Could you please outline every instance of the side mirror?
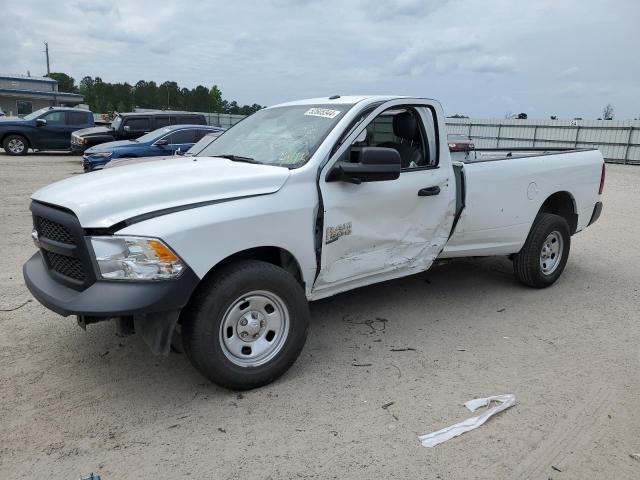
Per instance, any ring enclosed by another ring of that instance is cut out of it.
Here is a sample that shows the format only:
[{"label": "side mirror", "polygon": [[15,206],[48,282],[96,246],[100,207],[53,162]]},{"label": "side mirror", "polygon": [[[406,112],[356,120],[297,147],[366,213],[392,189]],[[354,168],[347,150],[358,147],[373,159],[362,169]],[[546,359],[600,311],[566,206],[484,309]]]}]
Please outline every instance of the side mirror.
[{"label": "side mirror", "polygon": [[182,152],[181,148],[178,148],[174,153],[175,155],[180,156],[184,155],[184,152]]},{"label": "side mirror", "polygon": [[[363,147],[359,152],[358,161],[354,162],[346,160],[339,160],[326,177],[327,182],[336,181],[342,181],[357,184],[364,182],[395,180],[399,177],[401,169],[401,158],[399,152],[393,148],[375,147]],[[350,155],[349,149],[346,154],[348,159]]]},{"label": "side mirror", "polygon": [[47,124],[47,120],[45,119],[40,118],[36,119],[36,125],[40,127],[48,125]]},{"label": "side mirror", "polygon": [[168,144],[168,140],[166,139],[162,139],[158,140],[152,145],[157,146],[164,146]]},{"label": "side mirror", "polygon": [[127,125],[126,124],[123,128],[124,132],[129,133],[131,132],[131,127]]}]

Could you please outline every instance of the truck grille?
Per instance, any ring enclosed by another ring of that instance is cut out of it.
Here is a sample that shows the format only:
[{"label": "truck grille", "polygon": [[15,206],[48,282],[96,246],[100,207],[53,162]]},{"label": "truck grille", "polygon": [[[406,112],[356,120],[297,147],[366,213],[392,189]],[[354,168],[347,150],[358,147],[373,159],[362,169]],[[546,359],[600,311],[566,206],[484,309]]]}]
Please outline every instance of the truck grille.
[{"label": "truck grille", "polygon": [[39,226],[38,229],[39,236],[63,243],[68,244],[74,244],[73,235],[65,226],[42,217],[37,217],[36,221]]},{"label": "truck grille", "polygon": [[47,263],[51,266],[51,269],[67,277],[80,281],[84,281],[86,278],[86,274],[81,261],[76,258],[58,254],[54,252],[44,250],[43,253],[47,259]]},{"label": "truck grille", "polygon": [[69,211],[32,201],[31,207],[33,218],[34,227],[38,234],[38,240],[45,265],[55,279],[61,283],[77,290],[83,290],[95,281],[92,264],[83,231],[77,218]]}]

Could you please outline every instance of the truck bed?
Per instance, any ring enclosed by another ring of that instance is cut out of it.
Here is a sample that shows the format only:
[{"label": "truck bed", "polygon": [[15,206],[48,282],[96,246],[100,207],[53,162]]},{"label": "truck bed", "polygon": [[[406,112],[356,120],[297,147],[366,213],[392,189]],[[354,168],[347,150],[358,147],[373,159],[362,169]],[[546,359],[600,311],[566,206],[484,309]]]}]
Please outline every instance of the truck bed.
[{"label": "truck bed", "polygon": [[504,153],[483,159],[465,163],[454,161],[454,171],[462,180],[458,195],[458,205],[463,207],[459,213],[453,233],[439,258],[513,254],[522,248],[534,219],[541,207],[551,195],[560,192],[569,196],[574,205],[577,214],[576,233],[586,227],[591,217],[598,196],[599,182],[603,161],[601,153],[596,150],[579,150],[539,153],[529,150],[516,153],[510,148],[511,156]]}]

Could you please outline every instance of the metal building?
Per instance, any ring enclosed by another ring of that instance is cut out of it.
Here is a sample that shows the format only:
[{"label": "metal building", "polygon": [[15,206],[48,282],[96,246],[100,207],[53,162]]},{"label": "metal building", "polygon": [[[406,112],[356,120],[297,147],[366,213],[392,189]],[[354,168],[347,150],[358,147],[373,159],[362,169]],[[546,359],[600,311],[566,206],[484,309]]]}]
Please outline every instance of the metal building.
[{"label": "metal building", "polygon": [[8,116],[22,116],[44,107],[53,106],[75,106],[83,102],[83,95],[58,91],[58,82],[48,77],[39,77],[4,75],[0,74],[0,109]]}]

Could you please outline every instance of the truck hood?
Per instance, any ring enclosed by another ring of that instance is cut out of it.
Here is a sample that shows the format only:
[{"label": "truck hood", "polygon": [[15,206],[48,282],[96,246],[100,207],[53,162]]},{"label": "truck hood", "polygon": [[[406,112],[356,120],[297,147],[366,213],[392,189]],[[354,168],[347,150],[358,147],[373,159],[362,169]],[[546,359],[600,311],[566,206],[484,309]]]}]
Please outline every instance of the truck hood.
[{"label": "truck hood", "polygon": [[81,137],[92,136],[99,136],[108,135],[113,136],[114,131],[110,128],[105,126],[99,126],[97,127],[91,127],[79,130],[72,132],[77,136]]},{"label": "truck hood", "polygon": [[129,147],[138,145],[142,146],[147,144],[143,144],[129,140],[120,140],[116,141],[108,142],[96,145],[89,148],[84,152],[87,154],[103,152],[108,152],[120,147]]},{"label": "truck hood", "polygon": [[136,164],[79,175],[54,183],[35,192],[32,196],[32,200],[66,208],[75,213],[83,228],[108,228],[119,222],[144,214],[206,202],[233,199],[276,192],[283,186],[290,174],[289,169],[282,167],[242,163],[214,157],[186,158],[182,157],[174,160]]},{"label": "truck hood", "polygon": [[20,117],[0,117],[0,126],[10,126],[23,125],[30,122],[28,122]]}]

